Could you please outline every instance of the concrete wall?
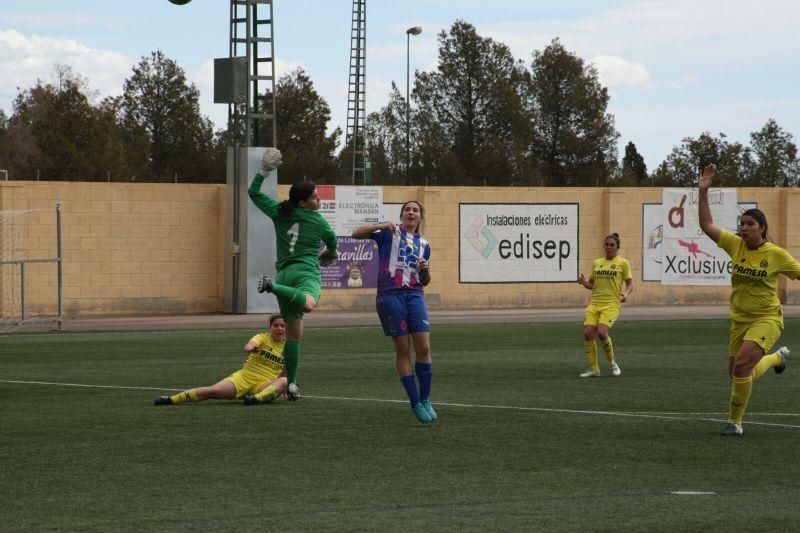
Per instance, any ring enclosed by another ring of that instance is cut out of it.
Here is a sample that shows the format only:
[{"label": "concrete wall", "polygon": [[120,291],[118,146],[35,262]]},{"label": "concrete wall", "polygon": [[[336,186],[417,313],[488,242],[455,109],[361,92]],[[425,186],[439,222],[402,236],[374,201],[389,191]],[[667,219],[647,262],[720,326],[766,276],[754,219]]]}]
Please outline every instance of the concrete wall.
[{"label": "concrete wall", "polygon": [[[459,309],[584,306],[590,292],[576,284],[555,283],[459,284],[459,203],[559,203],[580,202],[580,270],[588,274],[593,259],[603,256],[603,240],[606,235],[615,232],[621,235],[621,255],[630,261],[636,289],[629,303],[635,305],[726,304],[730,294],[729,287],[699,286],[663,286],[658,282],[642,282],[642,203],[662,203],[661,188],[504,188],[430,187],[426,188],[384,187],[384,201],[388,203],[416,199],[422,202],[426,210],[426,222],[423,231],[433,247],[432,282],[425,292],[429,307]],[[771,239],[800,258],[800,189],[784,189],[740,188],[737,193],[739,202],[757,202],[771,223]],[[331,309],[345,307],[374,308],[374,291],[368,290],[325,291],[320,308]],[[785,303],[800,303],[800,284],[782,278],[779,288]]]},{"label": "concrete wall", "polygon": [[[74,182],[0,182],[0,210],[36,210],[27,217],[24,258],[56,257],[55,205],[62,204],[63,283],[63,308],[66,316],[121,314],[156,314],[214,312],[222,308],[225,189],[223,185],[173,184],[129,184]],[[55,314],[56,298],[56,266],[49,264],[25,266],[25,306],[28,314]],[[4,267],[3,284],[8,291],[10,267]]]},{"label": "concrete wall", "polygon": [[[150,314],[220,312],[223,307],[223,275],[225,190],[223,185],[70,183],[62,182],[0,182],[0,210],[37,209],[26,229],[27,258],[55,256],[55,203],[61,203],[63,210],[64,273],[64,309],[68,316],[112,314]],[[580,270],[587,273],[592,259],[603,256],[603,236],[615,231],[621,235],[621,254],[631,262],[636,288],[630,303],[642,305],[726,304],[730,290],[726,287],[694,286],[663,286],[657,282],[642,282],[642,203],[661,203],[661,188],[540,188],[384,187],[384,202],[394,203],[418,199],[426,209],[425,235],[433,246],[432,283],[426,290],[429,307],[436,309],[459,309],[584,306],[590,293],[575,283],[459,284],[459,203],[580,203]],[[800,257],[800,190],[743,188],[738,191],[739,201],[757,202],[771,223],[773,240]],[[55,267],[42,265],[26,269],[26,306],[45,314],[54,303]],[[325,290],[319,310],[366,310],[374,308],[374,290],[370,289]],[[782,280],[779,288],[785,303],[800,303],[800,285]],[[279,186],[279,198],[288,196],[288,186]]]}]

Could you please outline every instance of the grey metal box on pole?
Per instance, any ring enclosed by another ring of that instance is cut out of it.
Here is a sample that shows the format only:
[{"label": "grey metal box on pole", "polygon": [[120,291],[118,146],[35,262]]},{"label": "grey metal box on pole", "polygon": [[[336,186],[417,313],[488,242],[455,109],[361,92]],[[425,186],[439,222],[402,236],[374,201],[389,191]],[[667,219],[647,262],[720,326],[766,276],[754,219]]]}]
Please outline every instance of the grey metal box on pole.
[{"label": "grey metal box on pole", "polygon": [[247,102],[248,67],[247,57],[232,57],[228,58],[214,58],[214,103],[238,104]]}]

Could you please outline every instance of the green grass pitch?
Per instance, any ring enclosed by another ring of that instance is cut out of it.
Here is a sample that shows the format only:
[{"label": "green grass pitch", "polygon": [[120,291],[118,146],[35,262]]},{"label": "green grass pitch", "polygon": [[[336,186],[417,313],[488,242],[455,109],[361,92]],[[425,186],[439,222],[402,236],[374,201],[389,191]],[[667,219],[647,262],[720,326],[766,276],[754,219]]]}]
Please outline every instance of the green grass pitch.
[{"label": "green grass pitch", "polygon": [[[771,372],[755,384],[742,437],[720,437],[730,391],[726,372],[727,321],[619,322],[612,332],[623,376],[579,379],[584,363],[581,324],[462,325],[433,327],[434,402],[441,421],[421,426],[412,415],[395,371],[391,342],[375,327],[307,328],[299,376],[305,399],[246,408],[239,402],[214,401],[170,407],[153,407],[153,397],[188,387],[213,383],[239,368],[245,356],[240,350],[254,332],[245,330],[11,334],[0,337],[0,530],[232,530],[248,528],[318,531],[607,531],[791,530],[800,520],[800,394],[800,361],[780,377]],[[800,350],[800,320],[788,319],[781,343]]]}]

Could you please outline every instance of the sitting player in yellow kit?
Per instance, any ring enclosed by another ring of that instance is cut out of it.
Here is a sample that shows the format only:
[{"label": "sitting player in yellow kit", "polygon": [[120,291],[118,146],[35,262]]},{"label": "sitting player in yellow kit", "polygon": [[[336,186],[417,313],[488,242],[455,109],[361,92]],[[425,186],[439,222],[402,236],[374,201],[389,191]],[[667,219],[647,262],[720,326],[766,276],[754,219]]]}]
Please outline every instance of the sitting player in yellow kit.
[{"label": "sitting player in yellow kit", "polygon": [[242,368],[226,378],[211,386],[190,389],[171,396],[159,396],[154,401],[154,405],[172,405],[181,403],[202,401],[208,399],[244,399],[245,405],[269,402],[284,394],[287,388],[287,379],[285,375],[285,363],[283,355],[285,340],[285,324],[283,318],[276,314],[269,317],[269,331],[255,336],[245,345],[244,351],[250,353]]}]

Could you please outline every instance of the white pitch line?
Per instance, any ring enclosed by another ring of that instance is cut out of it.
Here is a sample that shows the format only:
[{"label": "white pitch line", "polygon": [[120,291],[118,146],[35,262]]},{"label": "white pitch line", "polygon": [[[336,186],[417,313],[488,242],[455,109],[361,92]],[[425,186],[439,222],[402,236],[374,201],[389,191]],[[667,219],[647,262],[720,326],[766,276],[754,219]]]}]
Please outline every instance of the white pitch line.
[{"label": "white pitch line", "polygon": [[[720,414],[716,412],[651,412],[645,411],[636,413],[634,414],[646,414],[669,415],[692,416],[720,416]],[[772,413],[748,412],[748,415],[755,416],[764,416],[787,417],[800,417],[800,413]]]},{"label": "white pitch line", "polygon": [[[529,412],[560,413],[611,416],[634,418],[661,419],[683,421],[704,421],[725,423],[725,419],[715,418],[688,418],[680,414],[670,414],[622,412],[550,408],[471,404],[437,401],[436,405],[467,408],[506,410]],[[9,380],[0,380],[0,383],[6,383],[95,388],[138,390],[179,391],[184,389],[175,389],[160,387],[145,387],[83,384],[33,381]],[[380,403],[407,403],[407,400],[401,400],[366,398],[304,395],[303,398],[339,401],[356,401]],[[754,425],[780,427],[796,429],[800,429],[800,425],[784,424],[751,421],[747,420],[748,425]],[[714,416],[722,416],[712,413],[708,414]]]},{"label": "white pitch line", "polygon": [[676,495],[689,495],[693,496],[698,495],[716,495],[716,492],[710,491],[672,491],[671,494]]},{"label": "white pitch line", "polygon": [[[43,332],[37,332],[23,333],[25,338],[40,337],[47,337],[55,334],[73,337],[89,335],[92,336],[100,334],[113,334],[118,335],[125,334],[129,334],[133,335],[145,332],[148,334],[168,334],[173,335],[177,333],[217,333],[221,331],[236,331],[241,330],[256,331],[259,329],[245,326],[233,326],[229,328],[223,327],[206,329],[184,328],[151,330],[146,328],[140,329],[132,329],[128,328],[122,329],[92,330],[67,330]],[[339,330],[348,329],[366,329],[379,327],[381,325],[377,324],[375,325],[355,325],[315,326],[309,329]],[[6,338],[10,339],[15,338],[17,334],[13,333],[0,333],[0,340]]]},{"label": "white pitch line", "polygon": [[83,384],[52,382],[30,381],[7,380],[0,380],[0,383],[29,384],[36,385],[48,385],[70,387],[95,388],[118,389],[147,390],[155,390],[159,391],[170,390],[180,391],[184,389],[171,389],[160,387],[149,387],[127,386],[105,385]]}]

